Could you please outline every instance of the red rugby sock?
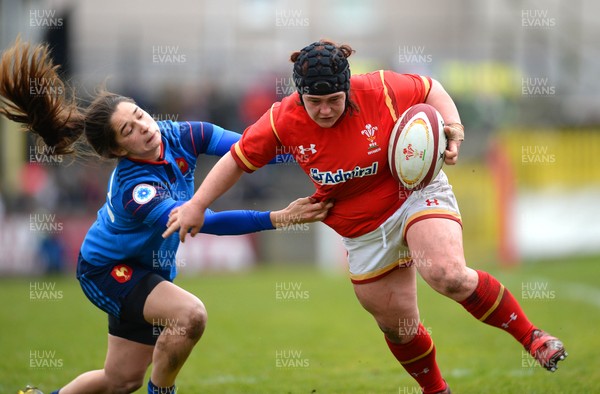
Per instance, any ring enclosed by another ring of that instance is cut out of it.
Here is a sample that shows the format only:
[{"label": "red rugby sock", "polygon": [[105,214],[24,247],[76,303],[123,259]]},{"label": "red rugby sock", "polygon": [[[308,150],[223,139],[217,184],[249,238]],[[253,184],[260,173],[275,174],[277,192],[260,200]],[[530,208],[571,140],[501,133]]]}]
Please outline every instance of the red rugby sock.
[{"label": "red rugby sock", "polygon": [[472,294],[460,303],[466,310],[479,320],[492,326],[497,327],[509,333],[524,346],[528,346],[530,341],[531,333],[535,328],[529,320],[515,298],[499,281],[489,274],[485,272],[477,270],[479,278],[478,285]]},{"label": "red rugby sock", "polygon": [[409,342],[405,344],[396,344],[391,342],[385,337],[388,346],[395,357],[405,369],[418,383],[425,393],[434,393],[442,391],[446,388],[446,384],[442,377],[435,359],[435,347],[429,333],[420,323],[416,336]]}]

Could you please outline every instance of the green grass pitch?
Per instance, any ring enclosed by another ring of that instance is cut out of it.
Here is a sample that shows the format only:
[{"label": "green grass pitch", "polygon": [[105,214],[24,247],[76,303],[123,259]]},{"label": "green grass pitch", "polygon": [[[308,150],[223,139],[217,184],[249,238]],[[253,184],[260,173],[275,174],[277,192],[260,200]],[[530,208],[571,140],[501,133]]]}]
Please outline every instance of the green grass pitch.
[{"label": "green grass pitch", "polygon": [[[372,319],[356,301],[349,280],[343,275],[325,275],[312,269],[288,268],[263,268],[240,274],[213,274],[195,277],[181,277],[176,283],[200,297],[207,307],[209,315],[207,330],[181,372],[178,380],[179,394],[216,393],[419,393],[418,387],[388,351],[382,336]],[[568,261],[538,262],[511,269],[482,267],[497,276],[513,293],[535,324],[560,337],[570,354],[555,373],[550,373],[537,366],[508,334],[478,322],[457,304],[435,293],[420,280],[419,301],[422,322],[435,340],[440,368],[455,393],[600,393],[600,334],[600,266],[596,257]],[[102,367],[106,349],[106,317],[86,300],[74,277],[0,279],[0,295],[4,303],[0,313],[0,393],[13,393],[28,383],[35,384],[47,394],[82,372]]]}]

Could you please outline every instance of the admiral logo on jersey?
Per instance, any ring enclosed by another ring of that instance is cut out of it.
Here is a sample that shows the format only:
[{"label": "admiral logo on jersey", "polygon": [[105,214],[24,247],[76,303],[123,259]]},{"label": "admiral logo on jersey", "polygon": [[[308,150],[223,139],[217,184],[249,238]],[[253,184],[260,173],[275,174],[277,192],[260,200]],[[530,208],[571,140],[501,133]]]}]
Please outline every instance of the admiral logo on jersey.
[{"label": "admiral logo on jersey", "polygon": [[323,185],[335,185],[356,178],[360,178],[377,174],[378,166],[378,162],[373,162],[371,166],[363,168],[356,166],[353,170],[345,171],[343,169],[339,169],[334,173],[330,171],[320,171],[316,168],[310,168],[310,177],[317,183]]}]

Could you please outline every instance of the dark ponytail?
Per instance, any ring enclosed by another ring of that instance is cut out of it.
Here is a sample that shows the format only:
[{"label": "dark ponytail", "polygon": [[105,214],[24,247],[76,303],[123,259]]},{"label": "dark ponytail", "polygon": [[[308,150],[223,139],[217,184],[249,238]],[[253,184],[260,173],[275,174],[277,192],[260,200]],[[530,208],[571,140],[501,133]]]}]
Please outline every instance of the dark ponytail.
[{"label": "dark ponytail", "polygon": [[67,154],[74,153],[74,144],[80,137],[84,128],[84,114],[78,106],[73,89],[69,88],[60,77],[58,73],[59,66],[53,64],[48,46],[40,45],[33,47],[17,38],[16,44],[4,52],[0,60],[0,114],[13,121],[23,124],[24,128],[41,137],[46,145],[52,147],[54,154]]},{"label": "dark ponytail", "polygon": [[118,104],[122,102],[135,103],[133,99],[112,93],[102,87],[86,109],[79,107],[74,89],[68,87],[58,74],[59,65],[53,65],[48,45],[37,45],[33,47],[29,44],[17,39],[14,45],[3,53],[0,62],[0,114],[11,120],[22,124],[25,129],[39,136],[47,146],[52,147],[54,155],[77,153],[80,157],[92,154],[84,142],[79,139],[84,132],[88,143],[98,155],[104,158],[116,158],[118,149],[115,132],[111,125],[111,118]]}]

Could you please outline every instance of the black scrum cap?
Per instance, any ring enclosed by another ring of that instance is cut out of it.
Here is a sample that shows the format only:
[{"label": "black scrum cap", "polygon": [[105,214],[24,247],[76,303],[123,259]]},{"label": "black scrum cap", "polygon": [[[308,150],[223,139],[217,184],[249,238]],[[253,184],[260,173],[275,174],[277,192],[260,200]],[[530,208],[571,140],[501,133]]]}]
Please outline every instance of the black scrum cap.
[{"label": "black scrum cap", "polygon": [[343,52],[338,48],[333,45],[320,42],[314,42],[301,50],[300,54],[294,63],[293,70],[293,76],[295,84],[299,94],[324,95],[344,91],[348,95],[350,87],[350,73],[349,64]]}]

